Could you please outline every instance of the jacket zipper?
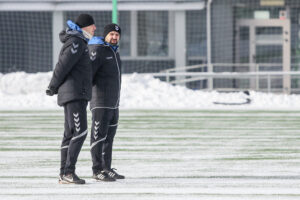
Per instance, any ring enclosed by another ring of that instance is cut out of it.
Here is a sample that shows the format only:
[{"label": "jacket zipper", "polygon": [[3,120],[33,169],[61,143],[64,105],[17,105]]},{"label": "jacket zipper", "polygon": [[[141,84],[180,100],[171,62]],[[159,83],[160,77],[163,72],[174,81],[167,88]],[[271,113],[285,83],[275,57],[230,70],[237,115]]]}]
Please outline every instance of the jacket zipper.
[{"label": "jacket zipper", "polygon": [[114,50],[112,48],[112,47],[109,48],[113,51],[115,59],[117,64],[118,71],[119,75],[118,78],[119,84],[119,88],[118,99],[115,106],[117,109],[118,102],[119,104],[120,96],[120,92],[121,88],[120,77],[121,75],[119,66],[116,54]]}]

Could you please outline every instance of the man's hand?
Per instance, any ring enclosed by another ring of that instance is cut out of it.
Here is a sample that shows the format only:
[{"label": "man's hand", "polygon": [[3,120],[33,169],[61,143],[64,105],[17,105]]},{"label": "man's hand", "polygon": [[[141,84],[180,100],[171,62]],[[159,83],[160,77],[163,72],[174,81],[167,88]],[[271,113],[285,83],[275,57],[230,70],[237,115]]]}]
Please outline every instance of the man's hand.
[{"label": "man's hand", "polygon": [[46,94],[50,96],[54,96],[52,95],[57,94],[57,91],[53,88],[48,87],[47,91],[46,89]]}]

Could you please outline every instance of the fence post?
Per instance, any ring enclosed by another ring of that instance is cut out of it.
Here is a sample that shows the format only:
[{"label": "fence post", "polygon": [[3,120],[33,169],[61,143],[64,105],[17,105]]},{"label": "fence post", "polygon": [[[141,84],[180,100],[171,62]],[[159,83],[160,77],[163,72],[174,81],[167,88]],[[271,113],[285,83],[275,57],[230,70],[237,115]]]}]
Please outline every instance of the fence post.
[{"label": "fence post", "polygon": [[[256,91],[260,90],[259,89],[259,80],[260,76],[258,75],[256,75]],[[256,72],[259,72],[259,66],[260,65],[256,64]]]},{"label": "fence post", "polygon": [[[208,90],[211,91],[214,89],[213,82],[213,77],[208,77],[207,81],[208,79]],[[207,68],[208,68],[207,72],[209,73],[213,73],[213,65],[210,63],[209,62]]]},{"label": "fence post", "polygon": [[268,89],[268,93],[272,92],[271,91],[271,75],[269,74],[267,75]]},{"label": "fence post", "polygon": [[170,82],[169,71],[168,69],[166,72],[166,80],[168,84]]}]

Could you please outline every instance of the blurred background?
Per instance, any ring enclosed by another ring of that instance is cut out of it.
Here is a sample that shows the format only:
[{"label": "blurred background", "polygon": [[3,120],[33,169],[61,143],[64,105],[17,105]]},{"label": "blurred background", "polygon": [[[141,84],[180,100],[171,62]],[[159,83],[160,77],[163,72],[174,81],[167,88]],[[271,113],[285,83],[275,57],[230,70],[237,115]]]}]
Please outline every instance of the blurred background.
[{"label": "blurred background", "polygon": [[[123,63],[123,74],[140,73],[150,73],[164,81],[185,86],[190,89],[201,90],[232,91],[252,90],[264,92],[295,94],[300,93],[300,74],[299,70],[300,62],[300,1],[296,0],[157,0],[117,0],[117,21],[123,30],[120,45],[120,53]],[[4,74],[21,71],[29,73],[46,72],[53,70],[57,61],[59,52],[62,45],[58,36],[59,32],[66,28],[66,21],[70,19],[74,21],[80,13],[87,13],[93,15],[97,27],[96,36],[102,35],[104,25],[112,22],[112,0],[89,0],[85,1],[71,0],[0,0],[0,73]]]}]

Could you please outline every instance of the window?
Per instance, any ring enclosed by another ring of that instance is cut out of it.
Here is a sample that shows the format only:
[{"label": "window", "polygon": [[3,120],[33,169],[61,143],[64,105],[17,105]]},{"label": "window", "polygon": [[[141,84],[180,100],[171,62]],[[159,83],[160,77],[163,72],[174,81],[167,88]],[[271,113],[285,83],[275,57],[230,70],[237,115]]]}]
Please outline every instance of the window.
[{"label": "window", "polygon": [[204,11],[187,11],[186,14],[186,38],[187,46],[186,44],[188,58],[189,57],[206,57],[206,42],[207,44],[206,37],[206,12]]},{"label": "window", "polygon": [[2,11],[0,14],[0,29],[1,33],[0,42],[1,49],[0,50],[0,58],[1,62],[0,67],[0,72],[7,73],[18,71],[24,71],[29,73],[50,71],[52,68],[52,19],[52,12],[34,12]]},{"label": "window", "polygon": [[138,42],[137,40],[138,46],[138,56],[168,56],[168,11],[139,11],[138,14]]}]

